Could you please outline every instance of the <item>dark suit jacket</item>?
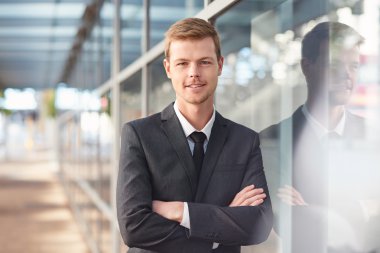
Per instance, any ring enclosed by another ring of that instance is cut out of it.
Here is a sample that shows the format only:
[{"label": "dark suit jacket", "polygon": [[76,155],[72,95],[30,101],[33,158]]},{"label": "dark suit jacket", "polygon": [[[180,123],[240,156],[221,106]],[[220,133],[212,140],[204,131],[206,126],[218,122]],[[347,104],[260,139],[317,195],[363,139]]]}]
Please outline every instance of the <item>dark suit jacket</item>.
[{"label": "dark suit jacket", "polygon": [[[228,120],[217,113],[205,155],[204,161],[198,183],[189,145],[173,108],[170,104],[163,112],[125,124],[122,131],[121,150],[117,190],[117,206],[118,218],[121,234],[125,242],[130,248],[129,252],[211,252],[213,241],[221,244],[214,252],[240,252],[240,245],[258,244],[266,240],[271,229],[273,216],[265,177],[263,169],[258,134],[251,130]],[[189,230],[172,221],[166,219],[152,211],[152,200],[173,201],[181,201],[188,202],[191,229]],[[227,207],[234,197],[241,189],[250,184],[263,188],[268,195],[263,204],[253,207]]]},{"label": "dark suit jacket", "polygon": [[[269,127],[260,132],[260,138],[262,142],[263,157],[275,215],[275,229],[280,235],[286,252],[298,253],[305,252],[311,253],[332,252],[327,250],[327,216],[326,209],[329,197],[329,184],[328,159],[333,159],[315,133],[309,126],[300,106],[292,116],[275,125]],[[347,111],[346,123],[341,141],[352,141],[364,136],[364,119]],[[291,207],[285,204],[276,196],[278,189],[286,185],[291,185],[299,192],[309,206],[297,206]],[[342,252],[355,252],[346,249]]]}]

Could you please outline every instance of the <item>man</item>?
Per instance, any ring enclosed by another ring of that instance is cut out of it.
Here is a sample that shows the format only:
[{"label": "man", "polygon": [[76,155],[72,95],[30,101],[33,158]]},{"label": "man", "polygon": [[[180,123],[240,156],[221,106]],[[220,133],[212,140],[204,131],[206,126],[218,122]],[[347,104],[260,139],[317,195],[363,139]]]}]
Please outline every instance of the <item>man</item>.
[{"label": "man", "polygon": [[125,243],[130,247],[129,252],[240,252],[240,245],[258,244],[265,241],[272,227],[272,210],[262,163],[258,134],[249,129],[224,118],[214,109],[214,94],[223,64],[223,58],[220,53],[220,45],[219,38],[213,26],[201,19],[189,18],[176,23],[167,31],[164,65],[167,75],[171,79],[176,95],[176,101],[161,112],[152,116],[125,124],[122,133],[120,163],[117,191],[117,207],[120,230]]},{"label": "man", "polygon": [[[347,105],[356,83],[360,55],[359,48],[364,40],[357,32],[347,25],[336,22],[325,22],[319,24],[306,34],[302,42],[302,54],[301,67],[307,83],[307,96],[305,104],[299,107],[290,118],[263,130],[260,134],[263,144],[263,153],[264,163],[268,170],[268,182],[271,187],[270,191],[278,196],[273,201],[276,223],[276,230],[283,239],[284,252],[346,252],[364,252],[353,240],[351,234],[355,236],[355,227],[350,224],[352,212],[360,213],[358,204],[353,204],[353,196],[346,191],[344,197],[334,202],[335,195],[340,189],[340,184],[334,184],[337,178],[332,178],[331,161],[337,158],[331,150],[328,145],[341,140],[341,146],[364,137],[364,119],[347,111]],[[349,170],[345,168],[338,179],[344,178]],[[346,228],[344,232],[334,229],[337,227]],[[344,202],[344,207],[338,205],[340,201]],[[274,146],[275,152],[268,145]],[[350,233],[350,237],[343,234]]]}]

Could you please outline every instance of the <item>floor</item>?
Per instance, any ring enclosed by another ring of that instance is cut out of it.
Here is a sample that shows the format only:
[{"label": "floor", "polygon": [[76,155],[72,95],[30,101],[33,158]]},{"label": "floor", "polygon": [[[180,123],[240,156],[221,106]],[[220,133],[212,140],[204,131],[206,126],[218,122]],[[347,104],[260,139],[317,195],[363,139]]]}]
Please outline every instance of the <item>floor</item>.
[{"label": "floor", "polygon": [[8,161],[0,160],[0,253],[19,253],[23,252],[34,253],[90,253],[87,247],[77,225],[74,220],[73,215],[68,205],[68,202],[58,178],[58,166],[50,154],[33,154],[27,159],[16,161]]}]

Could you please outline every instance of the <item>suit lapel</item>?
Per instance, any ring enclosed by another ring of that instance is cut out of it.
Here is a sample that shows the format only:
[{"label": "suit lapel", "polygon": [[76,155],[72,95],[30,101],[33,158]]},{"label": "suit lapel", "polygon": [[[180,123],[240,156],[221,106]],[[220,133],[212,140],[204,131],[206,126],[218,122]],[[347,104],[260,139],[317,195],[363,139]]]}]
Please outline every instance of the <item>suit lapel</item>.
[{"label": "suit lapel", "polygon": [[189,180],[190,188],[191,186],[192,195],[195,196],[197,185],[197,176],[190,150],[186,137],[183,132],[182,128],[178,119],[174,111],[173,104],[170,104],[161,114],[162,125],[161,126],[163,130],[168,138],[171,144],[176,152],[182,166]]},{"label": "suit lapel", "polygon": [[227,122],[220,114],[216,112],[216,116],[214,124],[211,133],[209,143],[208,143],[201,172],[199,179],[196,195],[195,201],[197,202],[201,200],[206,190],[211,176],[215,168],[217,161],[222,150],[227,137],[228,130],[227,126]]}]

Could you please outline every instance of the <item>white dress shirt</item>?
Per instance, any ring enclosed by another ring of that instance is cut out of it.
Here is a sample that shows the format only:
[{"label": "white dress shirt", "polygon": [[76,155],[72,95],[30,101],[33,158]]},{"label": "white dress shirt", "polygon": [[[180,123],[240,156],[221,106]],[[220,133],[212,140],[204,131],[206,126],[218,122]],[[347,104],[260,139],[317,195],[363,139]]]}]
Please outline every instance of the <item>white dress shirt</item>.
[{"label": "white dress shirt", "polygon": [[329,133],[334,132],[338,134],[339,136],[343,136],[345,123],[346,123],[346,112],[344,109],[343,114],[343,115],[340,120],[336,126],[333,130],[329,130],[317,121],[311,114],[305,105],[302,106],[302,111],[307,121],[313,130],[316,134],[319,140],[320,140],[324,137]]}]

